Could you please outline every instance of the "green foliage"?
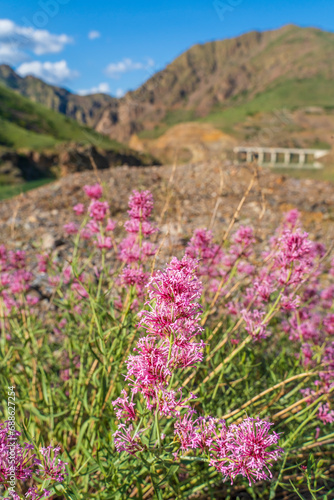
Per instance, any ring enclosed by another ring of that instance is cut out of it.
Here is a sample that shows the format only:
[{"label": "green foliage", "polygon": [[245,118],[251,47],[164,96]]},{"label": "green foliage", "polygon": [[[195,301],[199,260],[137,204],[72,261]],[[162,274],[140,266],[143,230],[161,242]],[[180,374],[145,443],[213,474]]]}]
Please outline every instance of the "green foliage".
[{"label": "green foliage", "polygon": [[5,178],[3,183],[2,185],[0,178],[0,200],[4,200],[28,191],[39,187],[49,183],[54,180],[51,178],[45,178],[47,179],[42,179],[35,181],[30,181],[25,183],[12,185],[8,185]]}]

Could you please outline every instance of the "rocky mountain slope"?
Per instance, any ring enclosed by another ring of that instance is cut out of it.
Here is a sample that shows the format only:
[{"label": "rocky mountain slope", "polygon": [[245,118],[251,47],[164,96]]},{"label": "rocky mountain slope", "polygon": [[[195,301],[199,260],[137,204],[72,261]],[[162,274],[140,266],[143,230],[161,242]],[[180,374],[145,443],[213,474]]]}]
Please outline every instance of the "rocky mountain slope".
[{"label": "rocky mountain slope", "polygon": [[9,65],[0,65],[0,83],[28,98],[32,101],[43,105],[48,108],[63,114],[87,126],[94,128],[101,118],[101,115],[106,106],[118,100],[106,94],[98,94],[90,96],[81,96],[74,94],[63,88],[50,85],[39,79],[31,75],[21,78]]},{"label": "rocky mountain slope", "polygon": [[293,26],[287,26],[281,29],[262,33],[252,32],[233,39],[214,42],[194,46],[149,80],[139,89],[126,95],[118,104],[118,121],[114,120],[114,104],[107,107],[96,129],[115,137],[124,138],[131,133],[151,130],[157,135],[176,123],[192,120],[202,120],[211,122],[226,132],[233,131],[234,124],[242,122],[249,116],[262,112],[271,113],[275,110],[283,108],[292,109],[314,106],[334,108],[334,66],[332,58],[334,47],[334,34],[315,29],[306,29]]},{"label": "rocky mountain slope", "polygon": [[[194,120],[208,121],[225,132],[238,134],[235,125],[260,112],[270,113],[281,108],[293,109],[314,106],[322,107],[326,112],[334,109],[334,67],[332,55],[334,50],[334,34],[313,28],[305,28],[289,25],[276,30],[263,32],[251,32],[238,37],[194,46],[182,54],[164,69],[157,73],[138,89],[128,93],[120,100],[101,94],[83,97],[72,94],[65,90],[50,86],[33,77],[20,78],[8,67],[0,65],[0,81],[24,95],[47,106],[90,126],[102,133],[122,141],[129,139],[133,133],[141,133],[153,137],[160,135],[169,127],[178,123]],[[239,133],[240,137],[245,138],[246,133]]]},{"label": "rocky mountain slope", "polygon": [[96,132],[61,114],[46,108],[38,103],[34,103],[0,84],[0,184],[5,184],[27,180],[32,180],[51,175],[59,175],[70,172],[93,168],[92,161],[96,164],[98,168],[107,168],[112,165],[126,164],[133,165],[140,165],[151,164],[155,162],[150,155],[139,153],[120,143]]}]

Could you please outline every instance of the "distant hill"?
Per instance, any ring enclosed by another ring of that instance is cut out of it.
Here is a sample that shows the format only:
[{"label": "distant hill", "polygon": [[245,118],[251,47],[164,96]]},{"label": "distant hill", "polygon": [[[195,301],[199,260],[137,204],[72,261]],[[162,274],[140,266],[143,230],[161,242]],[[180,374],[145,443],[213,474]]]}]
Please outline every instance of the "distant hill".
[{"label": "distant hill", "polygon": [[119,149],[126,148],[117,142],[103,136],[87,127],[83,127],[75,121],[61,114],[51,110],[38,103],[34,103],[0,84],[0,145],[12,148],[25,148],[38,149],[55,146],[58,142],[73,141],[89,143],[93,143],[102,147]]},{"label": "distant hill", "polygon": [[95,164],[99,168],[106,168],[112,165],[124,164],[135,165],[143,165],[155,163],[154,159],[148,154],[140,153],[87,127],[82,126],[77,122],[38,103],[33,102],[0,84],[0,185],[25,180],[34,180],[51,175],[58,175],[93,168]]},{"label": "distant hill", "polygon": [[39,103],[53,110],[63,114],[83,124],[94,128],[100,119],[103,111],[107,105],[112,103],[118,100],[106,94],[100,94],[85,96],[81,96],[74,94],[63,88],[50,85],[46,83],[38,78],[29,75],[23,78],[18,75],[9,65],[0,65],[0,83],[28,98],[32,101]]},{"label": "distant hill", "polygon": [[178,123],[196,121],[207,123],[243,142],[264,143],[268,145],[330,147],[334,123],[334,34],[313,28],[301,28],[291,24],[276,30],[263,32],[254,31],[235,38],[195,45],[178,57],[164,69],[151,77],[143,86],[119,99],[101,94],[90,96],[77,96],[63,89],[48,85],[33,77],[20,78],[9,66],[0,66],[0,80],[8,87],[28,97],[94,128],[98,132],[121,141],[128,141],[133,134],[146,141],[156,139]]}]

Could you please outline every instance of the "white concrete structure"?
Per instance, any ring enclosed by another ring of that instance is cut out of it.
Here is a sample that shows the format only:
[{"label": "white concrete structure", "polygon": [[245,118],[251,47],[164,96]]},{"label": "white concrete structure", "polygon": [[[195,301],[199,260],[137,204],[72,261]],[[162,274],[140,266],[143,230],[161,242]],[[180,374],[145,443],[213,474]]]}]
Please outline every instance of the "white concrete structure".
[{"label": "white concrete structure", "polygon": [[316,160],[320,159],[329,153],[329,150],[294,148],[280,148],[248,146],[234,147],[234,164],[239,165],[237,164],[256,162],[260,165],[272,167],[312,168],[322,168],[322,164]]}]

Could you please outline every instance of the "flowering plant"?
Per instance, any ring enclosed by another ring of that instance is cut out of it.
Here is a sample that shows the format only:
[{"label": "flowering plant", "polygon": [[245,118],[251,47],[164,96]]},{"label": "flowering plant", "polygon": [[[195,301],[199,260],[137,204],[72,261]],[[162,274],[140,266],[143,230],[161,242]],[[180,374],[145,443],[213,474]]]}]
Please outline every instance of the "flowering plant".
[{"label": "flowering plant", "polygon": [[[229,238],[218,244],[212,231],[198,228],[182,248],[176,248],[173,258],[153,218],[153,195],[148,191],[135,191],[130,195],[128,217],[123,225],[116,219],[112,203],[104,198],[101,184],[84,187],[84,194],[64,228],[66,244],[47,253],[8,248],[0,245],[0,295],[1,409],[6,417],[7,395],[3,388],[12,385],[19,387],[17,418],[34,438],[40,452],[21,445],[21,491],[29,498],[40,498],[44,490],[67,499],[165,499],[215,496],[218,489],[233,497],[241,490],[262,499],[274,499],[280,490],[315,492],[320,481],[325,495],[331,491],[330,475],[333,459],[331,426],[334,420],[333,395],[334,384],[333,337],[334,262],[321,242],[313,242],[303,230],[299,212],[291,210],[271,237],[260,242],[256,230],[247,225],[239,225]],[[66,453],[68,466],[58,461],[58,447],[43,447],[43,443],[58,442]],[[36,470],[43,469],[45,484],[40,475],[32,482]],[[6,486],[4,460],[2,464],[2,487]]]},{"label": "flowering plant", "polygon": [[[54,491],[52,487],[58,483],[62,483],[67,475],[66,468],[67,463],[63,462],[59,457],[60,451],[60,446],[53,447],[51,444],[46,448],[40,448],[37,452],[34,452],[34,446],[30,443],[25,443],[21,444],[18,440],[21,435],[21,433],[13,429],[9,422],[0,423],[0,484],[7,486],[10,496],[15,500],[19,500],[25,498],[33,500],[40,500],[50,497]],[[21,483],[28,483],[30,487],[27,487],[23,498],[18,492],[22,492],[23,487]]]}]

